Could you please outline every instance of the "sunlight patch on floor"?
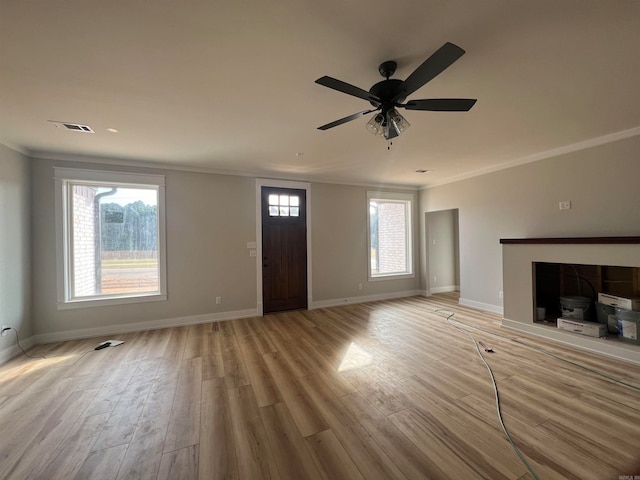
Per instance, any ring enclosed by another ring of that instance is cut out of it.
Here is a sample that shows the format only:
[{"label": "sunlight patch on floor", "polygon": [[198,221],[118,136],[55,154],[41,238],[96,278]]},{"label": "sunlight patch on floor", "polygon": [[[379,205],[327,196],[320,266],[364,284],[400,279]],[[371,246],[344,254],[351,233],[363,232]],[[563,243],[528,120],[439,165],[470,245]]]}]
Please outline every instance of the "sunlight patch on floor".
[{"label": "sunlight patch on floor", "polygon": [[23,364],[7,370],[0,375],[0,383],[12,380],[20,376],[33,373],[43,368],[46,368],[64,361],[78,355],[65,355],[67,356],[62,356],[43,359],[37,359],[27,364]]},{"label": "sunlight patch on floor", "polygon": [[361,347],[354,342],[351,342],[337,370],[341,372],[370,365],[373,361],[373,356],[368,353]]}]

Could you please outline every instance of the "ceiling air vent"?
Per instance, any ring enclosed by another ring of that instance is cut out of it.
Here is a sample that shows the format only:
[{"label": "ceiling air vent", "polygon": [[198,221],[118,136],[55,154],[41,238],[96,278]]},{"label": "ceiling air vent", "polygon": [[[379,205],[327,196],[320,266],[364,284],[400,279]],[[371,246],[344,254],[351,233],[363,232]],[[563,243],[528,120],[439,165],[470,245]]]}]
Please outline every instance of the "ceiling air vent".
[{"label": "ceiling air vent", "polygon": [[79,124],[66,122],[50,121],[52,123],[58,128],[75,131],[87,133],[95,133],[93,129],[90,126],[86,125]]}]

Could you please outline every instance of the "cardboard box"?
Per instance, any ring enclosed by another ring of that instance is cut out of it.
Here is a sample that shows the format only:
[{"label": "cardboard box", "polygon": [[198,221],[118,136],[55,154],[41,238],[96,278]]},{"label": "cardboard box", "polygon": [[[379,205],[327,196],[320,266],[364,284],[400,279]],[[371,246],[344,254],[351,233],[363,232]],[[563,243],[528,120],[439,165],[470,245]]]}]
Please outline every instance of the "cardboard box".
[{"label": "cardboard box", "polygon": [[615,307],[622,308],[627,310],[640,311],[640,298],[630,298],[620,297],[608,294],[602,293],[598,293],[598,302],[607,305]]},{"label": "cardboard box", "polygon": [[561,318],[563,317],[557,319],[557,328],[563,330],[593,337],[605,337],[607,334],[607,325],[599,323],[579,320],[571,318]]}]

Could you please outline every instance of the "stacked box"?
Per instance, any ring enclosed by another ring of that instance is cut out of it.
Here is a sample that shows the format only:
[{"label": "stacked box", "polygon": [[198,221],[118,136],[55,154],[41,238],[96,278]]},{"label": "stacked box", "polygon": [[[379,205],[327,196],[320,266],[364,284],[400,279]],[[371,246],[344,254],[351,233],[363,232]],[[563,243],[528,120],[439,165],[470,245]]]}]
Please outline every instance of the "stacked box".
[{"label": "stacked box", "polygon": [[616,316],[618,323],[619,338],[626,342],[638,345],[640,345],[640,339],[638,335],[638,331],[640,328],[640,312],[631,311],[626,309],[616,308]]},{"label": "stacked box", "polygon": [[607,334],[607,326],[604,324],[578,320],[571,318],[561,318],[563,317],[557,319],[557,327],[559,329],[593,337],[605,337]]},{"label": "stacked box", "polygon": [[607,305],[628,310],[640,311],[640,298],[630,298],[620,297],[608,294],[602,293],[598,293],[598,302]]}]

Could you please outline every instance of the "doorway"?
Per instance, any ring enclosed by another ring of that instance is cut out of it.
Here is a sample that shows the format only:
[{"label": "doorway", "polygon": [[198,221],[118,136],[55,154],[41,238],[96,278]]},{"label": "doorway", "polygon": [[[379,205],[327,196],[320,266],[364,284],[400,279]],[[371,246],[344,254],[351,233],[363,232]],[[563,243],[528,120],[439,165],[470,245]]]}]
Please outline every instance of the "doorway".
[{"label": "doorway", "polygon": [[459,230],[458,209],[452,209],[443,211],[427,212],[425,216],[427,247],[427,276],[430,293],[437,293],[460,291],[460,266],[459,243]]},{"label": "doorway", "polygon": [[308,308],[307,287],[307,205],[306,190],[293,188],[262,186],[260,194],[262,285],[262,297],[263,313],[269,313]]}]

